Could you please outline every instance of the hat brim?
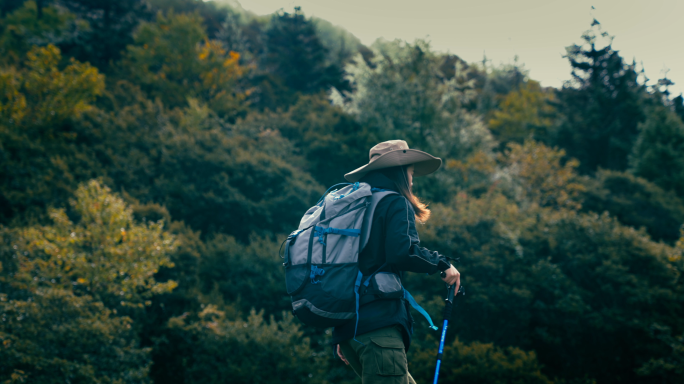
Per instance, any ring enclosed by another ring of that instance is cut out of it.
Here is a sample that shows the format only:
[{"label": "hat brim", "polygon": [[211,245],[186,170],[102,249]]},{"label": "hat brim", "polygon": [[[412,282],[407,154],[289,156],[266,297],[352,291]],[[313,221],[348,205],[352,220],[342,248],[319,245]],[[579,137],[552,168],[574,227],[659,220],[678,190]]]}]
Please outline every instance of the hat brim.
[{"label": "hat brim", "polygon": [[369,172],[376,170],[398,166],[410,165],[414,165],[413,177],[429,175],[439,169],[442,163],[441,159],[422,151],[411,149],[400,149],[388,152],[380,156],[372,162],[361,167],[349,173],[345,174],[345,179],[350,182],[354,182],[358,181]]}]

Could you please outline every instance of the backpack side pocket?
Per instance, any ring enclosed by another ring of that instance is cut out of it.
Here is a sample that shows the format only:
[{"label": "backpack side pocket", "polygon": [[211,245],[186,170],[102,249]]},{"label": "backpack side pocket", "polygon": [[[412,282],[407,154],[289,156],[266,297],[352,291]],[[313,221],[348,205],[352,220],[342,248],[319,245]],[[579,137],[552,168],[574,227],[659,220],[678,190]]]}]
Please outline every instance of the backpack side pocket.
[{"label": "backpack side pocket", "polygon": [[285,265],[286,288],[288,295],[294,295],[302,289],[306,284],[310,274],[311,259],[310,258],[313,239],[313,228],[308,228],[287,240],[285,252]]},{"label": "backpack side pocket", "polygon": [[400,276],[391,272],[378,272],[371,278],[371,282],[366,293],[374,295],[379,299],[398,299],[403,297],[403,287],[401,281]]}]

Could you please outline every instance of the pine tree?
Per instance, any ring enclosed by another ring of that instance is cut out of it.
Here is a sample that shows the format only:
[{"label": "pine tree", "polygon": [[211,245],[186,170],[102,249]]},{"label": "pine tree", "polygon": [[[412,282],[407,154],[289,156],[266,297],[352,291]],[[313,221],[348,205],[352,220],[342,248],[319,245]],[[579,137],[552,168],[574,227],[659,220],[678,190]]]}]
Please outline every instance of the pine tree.
[{"label": "pine tree", "polygon": [[59,2],[79,17],[89,23],[90,31],[83,36],[83,41],[73,45],[60,47],[66,53],[82,61],[87,61],[102,70],[107,68],[109,62],[117,60],[127,45],[133,42],[132,32],[141,20],[146,20],[150,18],[145,2],[141,0],[62,0]]},{"label": "pine tree", "polygon": [[347,89],[341,67],[336,64],[326,65],[328,50],[324,47],[316,33],[316,28],[310,19],[306,19],[300,7],[295,7],[295,13],[280,12],[274,15],[271,21],[271,26],[266,32],[266,42],[267,52],[263,61],[265,68],[283,79],[286,85],[294,90],[309,93],[314,93],[332,86],[341,89]]},{"label": "pine tree", "polygon": [[[639,81],[639,74],[634,63],[627,65],[618,52],[612,48],[612,37],[602,31],[598,22],[594,20],[591,29],[583,34],[584,44],[566,47],[567,57],[572,67],[572,77],[557,94],[558,100],[556,105],[561,115],[561,121],[555,144],[565,148],[570,156],[577,158],[581,161],[580,172],[593,173],[598,167],[616,170],[625,170],[628,165],[628,157],[638,134],[637,124],[645,119],[644,106],[647,101],[646,87]],[[600,41],[607,43],[601,47]]]}]

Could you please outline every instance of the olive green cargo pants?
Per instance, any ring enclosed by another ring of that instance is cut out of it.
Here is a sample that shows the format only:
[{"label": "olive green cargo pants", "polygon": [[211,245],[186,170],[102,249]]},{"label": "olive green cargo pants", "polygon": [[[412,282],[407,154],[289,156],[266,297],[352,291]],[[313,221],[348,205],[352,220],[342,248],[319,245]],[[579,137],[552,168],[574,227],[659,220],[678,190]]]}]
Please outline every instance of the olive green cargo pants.
[{"label": "olive green cargo pants", "polygon": [[352,368],[362,380],[362,384],[416,384],[408,371],[407,360],[400,326],[390,326],[356,336],[358,341],[350,340],[340,343],[340,349]]}]

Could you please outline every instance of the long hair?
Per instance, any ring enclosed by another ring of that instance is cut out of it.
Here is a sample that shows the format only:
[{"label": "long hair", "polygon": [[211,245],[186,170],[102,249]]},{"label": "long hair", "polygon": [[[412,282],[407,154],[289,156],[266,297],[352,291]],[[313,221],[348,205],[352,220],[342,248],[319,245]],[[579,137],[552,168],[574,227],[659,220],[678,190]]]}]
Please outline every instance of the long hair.
[{"label": "long hair", "polygon": [[409,165],[404,166],[399,166],[382,169],[378,171],[386,176],[393,181],[397,189],[411,204],[414,210],[416,220],[421,223],[425,223],[429,218],[431,213],[426,204],[422,202],[419,198],[412,193],[412,188],[408,181],[407,169]]}]

